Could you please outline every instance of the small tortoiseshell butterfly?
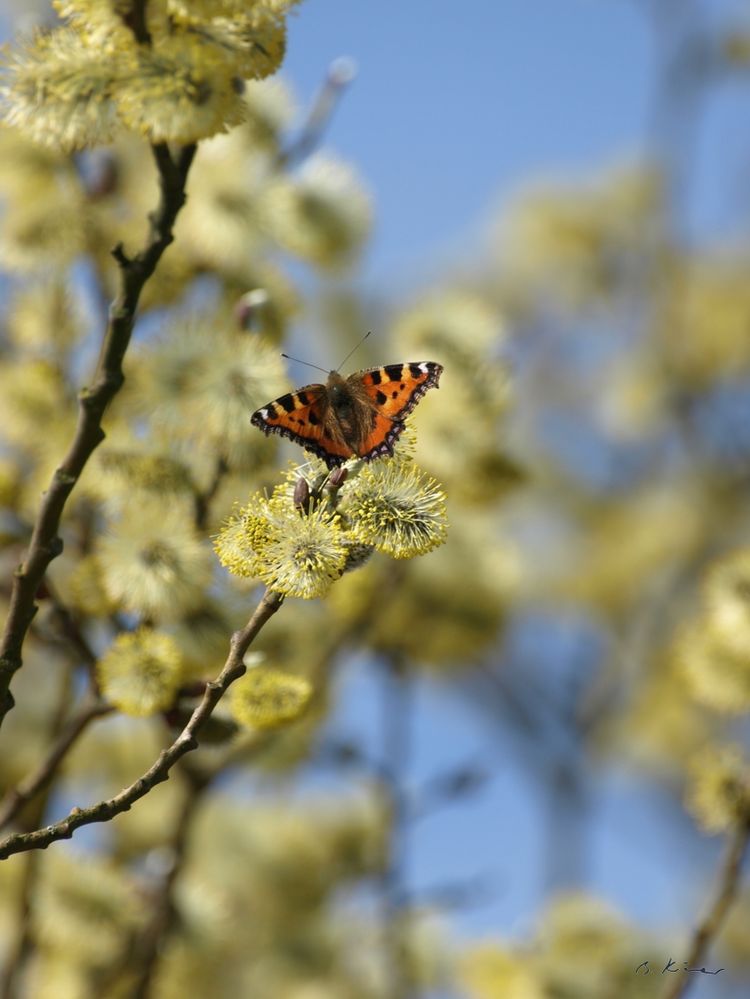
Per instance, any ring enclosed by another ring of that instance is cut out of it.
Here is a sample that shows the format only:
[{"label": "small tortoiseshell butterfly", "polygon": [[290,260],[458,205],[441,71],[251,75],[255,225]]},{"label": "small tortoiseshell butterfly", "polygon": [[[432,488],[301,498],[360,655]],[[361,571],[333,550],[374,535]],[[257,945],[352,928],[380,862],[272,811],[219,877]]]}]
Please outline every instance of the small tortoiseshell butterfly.
[{"label": "small tortoiseshell butterfly", "polygon": [[349,458],[356,455],[366,460],[393,453],[393,445],[405,427],[404,420],[429,388],[437,387],[443,367],[435,362],[427,361],[388,365],[359,371],[344,378],[336,371],[331,371],[326,385],[312,384],[282,396],[253,413],[250,421],[266,434],[277,433],[286,436],[321,458],[329,468],[341,465]]}]

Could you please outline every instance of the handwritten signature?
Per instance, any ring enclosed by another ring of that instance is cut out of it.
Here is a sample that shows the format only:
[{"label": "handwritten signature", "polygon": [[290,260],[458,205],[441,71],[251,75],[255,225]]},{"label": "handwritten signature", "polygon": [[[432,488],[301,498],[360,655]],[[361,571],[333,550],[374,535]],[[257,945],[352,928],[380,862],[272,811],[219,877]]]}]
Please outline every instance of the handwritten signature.
[{"label": "handwritten signature", "polygon": [[[688,967],[687,962],[683,962],[682,967],[678,967],[676,962],[670,957],[667,963],[662,969],[661,974],[668,973],[691,973],[711,975],[717,975],[726,969],[721,968],[714,970],[708,970],[704,967],[696,968]],[[641,963],[636,969],[635,973],[646,975],[652,972],[648,960]]]}]

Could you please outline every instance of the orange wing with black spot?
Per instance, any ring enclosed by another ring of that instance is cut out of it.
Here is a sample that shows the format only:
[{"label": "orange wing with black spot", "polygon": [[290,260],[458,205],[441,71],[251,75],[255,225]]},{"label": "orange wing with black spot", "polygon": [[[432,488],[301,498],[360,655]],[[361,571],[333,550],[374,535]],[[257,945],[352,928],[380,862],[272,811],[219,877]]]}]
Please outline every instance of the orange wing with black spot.
[{"label": "orange wing with black spot", "polygon": [[439,364],[430,361],[387,365],[362,371],[351,376],[347,381],[361,384],[370,400],[374,403],[377,411],[393,421],[402,421],[414,408],[429,388],[438,386],[443,367]]},{"label": "orange wing with black spot", "polygon": [[352,449],[332,433],[331,414],[326,386],[319,384],[312,384],[282,396],[253,413],[251,422],[266,434],[277,433],[287,437],[324,460],[329,468],[342,464],[353,454]]},{"label": "orange wing with black spot", "polygon": [[359,455],[367,460],[377,457],[392,454],[394,444],[404,428],[404,419],[414,408],[429,388],[438,386],[443,367],[435,362],[413,362],[400,364],[387,365],[365,370],[352,375],[347,381],[362,388],[374,411],[374,420],[372,430],[361,444]]}]

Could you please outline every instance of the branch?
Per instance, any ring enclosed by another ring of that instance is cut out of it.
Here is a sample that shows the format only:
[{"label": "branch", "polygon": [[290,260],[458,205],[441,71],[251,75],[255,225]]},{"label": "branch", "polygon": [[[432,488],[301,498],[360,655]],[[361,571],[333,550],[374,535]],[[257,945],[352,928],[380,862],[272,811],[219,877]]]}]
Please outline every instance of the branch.
[{"label": "branch", "polygon": [[344,57],[335,60],[329,67],[325,80],[314,101],[312,107],[300,133],[287,148],[279,152],[275,165],[280,169],[296,165],[306,159],[320,143],[344,92],[356,75],[357,70],[356,65],[352,60]]},{"label": "branch", "polygon": [[201,532],[205,531],[207,525],[210,506],[229,468],[224,458],[219,457],[216,462],[213,478],[204,492],[196,489],[194,500],[194,519],[196,528]]},{"label": "branch", "polygon": [[36,770],[15,787],[9,790],[0,802],[0,829],[13,820],[27,803],[49,784],[69,750],[92,721],[109,713],[114,709],[110,705],[97,699],[84,705],[68,722]]},{"label": "branch", "polygon": [[152,39],[147,24],[147,16],[146,12],[147,0],[133,0],[130,8],[121,12],[120,15],[124,23],[129,27],[138,43],[144,45],[150,45]]},{"label": "branch", "polygon": [[267,590],[245,628],[233,634],[228,657],[219,677],[207,685],[204,696],[180,734],[172,744],[161,753],[153,765],[131,785],[112,798],[100,802],[88,808],[74,808],[66,818],[57,823],[31,832],[12,835],[0,842],[0,860],[21,852],[46,847],[55,841],[71,838],[77,828],[89,824],[108,821],[118,814],[129,810],[134,803],[148,793],[158,784],[168,779],[173,766],[185,755],[198,747],[197,737],[218,703],[231,684],[246,672],[243,658],[252,641],[282,604],[283,595]]},{"label": "branch", "polygon": [[417,905],[439,909],[445,912],[463,910],[487,904],[495,899],[498,890],[492,883],[492,874],[484,873],[462,881],[448,882],[422,890],[416,900]]},{"label": "branch", "polygon": [[489,776],[481,764],[472,762],[457,767],[433,778],[414,795],[408,803],[408,815],[412,822],[430,815],[436,810],[474,793],[483,787]]},{"label": "branch", "polygon": [[[742,863],[750,838],[750,815],[744,821],[738,824],[730,841],[722,866],[716,895],[705,917],[695,930],[685,964],[689,968],[696,968],[704,961],[709,948],[716,937],[728,912],[735,900],[739,891]],[[664,999],[680,999],[685,995],[693,980],[689,973],[675,973],[664,993]]]},{"label": "branch", "polygon": [[62,636],[85,665],[89,672],[93,677],[93,669],[97,661],[97,657],[82,630],[78,622],[60,596],[55,585],[51,581],[46,575],[37,594],[37,599],[41,599],[44,594],[50,601],[54,614],[55,619]]},{"label": "branch", "polygon": [[[311,710],[315,710],[315,705],[323,706],[326,691],[332,682],[343,649],[358,642],[366,628],[372,624],[373,618],[379,614],[387,614],[391,604],[399,600],[399,587],[403,578],[404,566],[398,564],[385,566],[380,578],[383,585],[374,588],[372,597],[364,602],[355,615],[338,629],[331,629],[329,635],[322,639],[315,651],[315,658],[308,663],[307,675],[313,687]],[[251,744],[244,740],[236,740],[221,750],[217,747],[211,754],[210,763],[193,761],[194,777],[210,782],[228,767],[243,764],[258,757],[281,736],[282,730],[255,731]],[[368,777],[375,769],[380,776],[379,764],[372,763],[367,769]]]},{"label": "branch", "polygon": [[160,200],[157,209],[149,218],[150,231],[144,248],[131,259],[120,244],[113,252],[119,266],[119,291],[110,308],[109,318],[94,384],[80,392],[78,420],[73,440],[43,497],[34,527],[26,560],[15,573],[7,618],[0,647],[0,725],[14,703],[9,687],[14,674],[21,667],[23,642],[36,612],[36,596],[50,562],[63,551],[63,543],[58,533],[65,504],[92,453],[105,437],[101,425],[105,410],[124,382],[123,359],[129,344],[141,291],[173,238],[173,226],[177,215],[185,200],[186,179],[195,151],[195,145],[186,146],[174,160],[165,144],[152,147],[159,174]]}]

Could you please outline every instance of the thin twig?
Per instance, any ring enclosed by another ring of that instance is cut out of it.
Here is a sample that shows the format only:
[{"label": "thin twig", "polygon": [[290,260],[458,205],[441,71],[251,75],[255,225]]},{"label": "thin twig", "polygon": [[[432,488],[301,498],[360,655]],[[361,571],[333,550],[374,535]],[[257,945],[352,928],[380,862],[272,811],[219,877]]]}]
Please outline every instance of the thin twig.
[{"label": "thin twig", "polygon": [[61,633],[87,668],[92,671],[97,659],[96,655],[81,628],[78,622],[64,602],[57,589],[47,575],[43,581],[43,587],[50,602]]},{"label": "thin twig", "polygon": [[[710,946],[717,936],[727,914],[739,892],[743,859],[750,839],[750,815],[743,822],[738,824],[728,845],[721,869],[716,895],[711,904],[706,915],[695,930],[685,964],[688,969],[697,968],[705,959]],[[687,972],[675,971],[664,993],[664,999],[681,999],[687,992],[695,977]]]},{"label": "thin twig", "polygon": [[124,382],[123,359],[130,341],[141,292],[173,238],[173,228],[176,217],[185,200],[186,179],[196,149],[195,145],[185,146],[174,160],[165,144],[152,146],[159,174],[160,200],[156,210],[149,218],[150,228],[145,247],[133,257],[127,256],[121,244],[112,252],[119,266],[119,291],[110,308],[109,318],[94,384],[79,393],[79,414],[73,441],[44,494],[34,527],[26,560],[15,573],[8,614],[0,647],[0,725],[14,703],[9,688],[13,675],[21,667],[23,642],[37,610],[36,596],[50,562],[62,552],[63,544],[58,532],[65,504],[92,453],[105,437],[101,424],[105,410]]},{"label": "thin twig", "polygon": [[228,658],[218,678],[207,685],[205,694],[182,731],[172,744],[162,752],[152,766],[131,785],[112,798],[101,801],[87,808],[74,808],[66,818],[52,825],[31,832],[12,835],[0,842],[0,860],[20,852],[45,847],[56,841],[71,838],[77,828],[89,824],[108,821],[117,815],[130,809],[133,804],[148,793],[158,784],[168,779],[173,766],[185,755],[198,747],[198,735],[229,686],[246,672],[243,658],[253,639],[283,603],[283,595],[267,590],[246,626],[232,635]]},{"label": "thin twig", "polygon": [[351,59],[341,58],[334,61],[329,68],[324,81],[316,97],[300,132],[286,148],[279,151],[275,164],[278,169],[288,168],[303,161],[314,151],[321,141],[344,92],[356,75],[356,66]]},{"label": "thin twig", "polygon": [[[384,577],[384,584],[360,609],[354,618],[322,640],[316,649],[315,658],[309,663],[307,676],[313,687],[311,705],[322,704],[329,684],[337,667],[337,658],[343,650],[359,641],[366,626],[371,625],[378,613],[387,613],[390,601],[398,599],[398,588],[403,572],[403,567],[397,565],[395,573],[390,569]],[[259,757],[283,735],[283,729],[277,730],[255,731],[251,742],[245,739],[234,740],[221,751],[217,746],[212,752],[210,762],[205,760],[191,760],[191,772],[194,777],[209,783],[231,766],[244,765]],[[388,596],[383,597],[383,589]]]},{"label": "thin twig", "polygon": [[[399,588],[403,579],[404,567],[398,563],[394,566],[387,566],[382,578],[383,586],[375,588],[372,597],[365,602],[354,617],[340,628],[333,631],[318,644],[315,657],[309,664],[307,675],[313,687],[312,705],[323,704],[325,693],[336,671],[338,661],[345,649],[358,644],[366,630],[381,613],[387,615],[391,602],[398,600]],[[230,767],[244,765],[260,756],[282,736],[283,730],[256,731],[251,742],[241,739],[233,741],[221,751],[217,747],[212,751],[210,763],[204,760],[191,760],[191,773],[194,778],[209,783]],[[373,764],[368,770],[370,774],[377,764]]]},{"label": "thin twig", "polygon": [[112,706],[98,699],[94,699],[83,705],[77,713],[68,721],[49,750],[46,756],[36,769],[16,786],[8,791],[0,802],[0,829],[12,822],[24,806],[51,781],[68,752],[92,721],[109,713],[113,710]]},{"label": "thin twig", "polygon": [[138,43],[144,45],[150,45],[152,39],[147,24],[147,0],[133,0],[132,4],[124,11],[120,14],[125,24],[129,27]]}]

